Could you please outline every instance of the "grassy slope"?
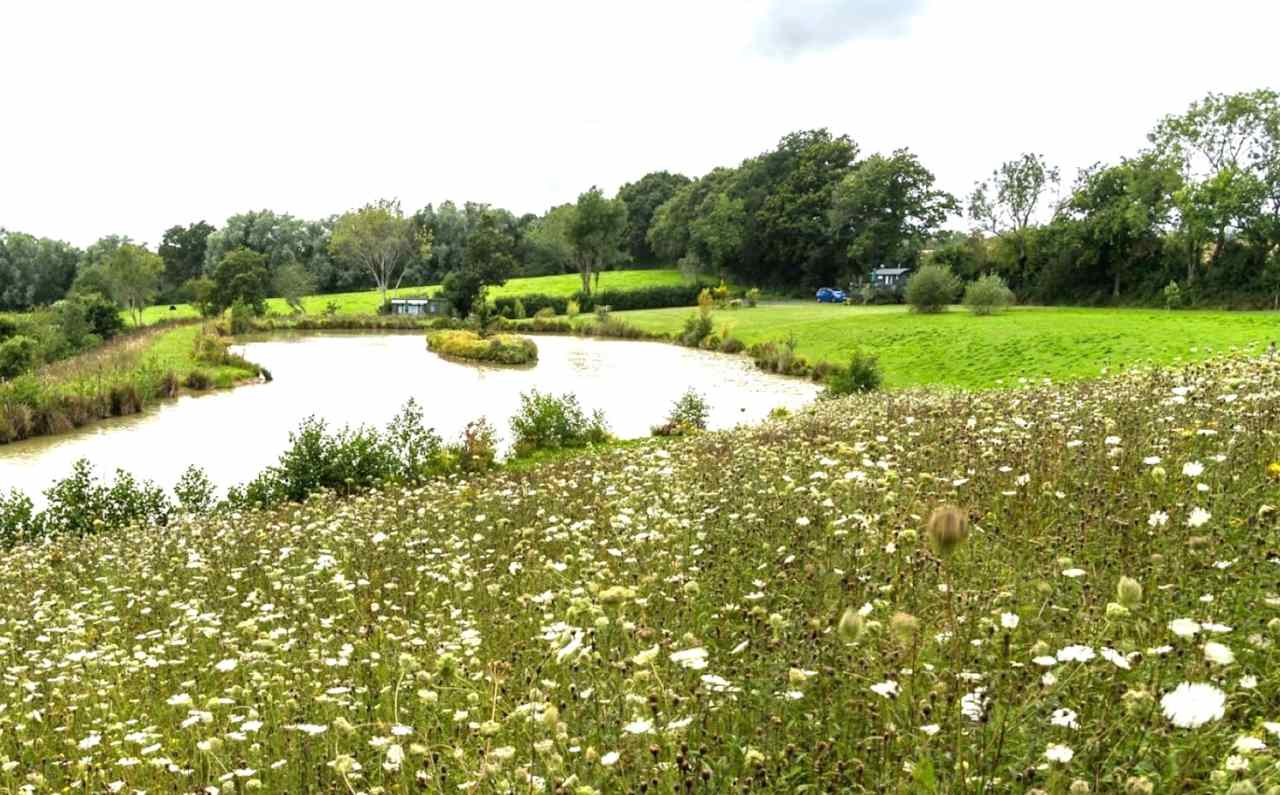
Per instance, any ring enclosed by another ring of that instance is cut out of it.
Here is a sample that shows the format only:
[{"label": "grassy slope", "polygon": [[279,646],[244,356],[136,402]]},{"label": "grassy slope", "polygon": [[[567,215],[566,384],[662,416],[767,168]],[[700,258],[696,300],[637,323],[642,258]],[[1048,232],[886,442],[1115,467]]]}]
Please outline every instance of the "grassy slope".
[{"label": "grassy slope", "polygon": [[[578,274],[565,274],[553,276],[510,279],[504,286],[489,289],[489,297],[535,293],[568,296],[578,291],[582,285]],[[633,289],[686,283],[678,270],[633,270],[602,273],[599,284],[601,289]],[[370,314],[376,312],[381,296],[375,291],[354,292],[312,296],[302,300],[308,313],[321,313],[330,302],[336,303],[340,314]],[[150,307],[143,313],[144,324],[171,318],[197,317],[196,309],[186,304],[180,304],[171,312],[166,305]],[[394,296],[420,296],[439,289],[439,284],[423,287],[407,287],[391,294]],[[285,313],[288,309],[282,299],[269,299],[268,304],[270,310]]]},{"label": "grassy slope", "polygon": [[[0,557],[0,646],[13,674],[0,682],[4,712],[0,754],[18,763],[8,782],[38,769],[50,791],[201,791],[234,770],[244,792],[550,792],[572,775],[567,792],[705,792],[1064,793],[1077,777],[1097,793],[1145,791],[1226,792],[1208,780],[1247,735],[1267,747],[1242,759],[1259,793],[1280,782],[1268,721],[1280,720],[1280,609],[1273,556],[1279,533],[1279,481],[1266,473],[1280,450],[1265,430],[1280,425],[1280,363],[1259,361],[1068,386],[982,394],[901,393],[825,403],[784,423],[596,453],[527,469],[283,508],[20,547]],[[942,503],[959,503],[973,518],[969,543],[946,560],[931,552],[921,519]],[[1194,728],[1177,728],[1160,702],[1185,682],[1203,683],[1226,702]],[[1109,606],[1122,575],[1142,586],[1125,610]],[[863,609],[862,631],[837,632],[842,612]],[[1070,763],[1046,764],[1046,751],[1063,744],[1075,755]],[[1196,638],[1175,635],[1170,622],[1195,620]],[[1163,458],[1163,478],[1144,458]]]},{"label": "grassy slope", "polygon": [[[717,334],[727,322],[743,342],[781,341],[794,332],[798,340],[798,352],[812,361],[843,363],[858,345],[880,356],[888,387],[935,384],[980,388],[1009,384],[1022,377],[1063,379],[1097,376],[1106,368],[1116,369],[1137,363],[1163,364],[1199,360],[1234,347],[1261,346],[1280,336],[1280,314],[1260,312],[1178,311],[1127,309],[1022,308],[998,316],[976,317],[958,309],[938,315],[916,315],[901,307],[857,307],[788,302],[713,314]],[[650,332],[677,333],[691,309],[674,308],[616,313],[627,322]]]},{"label": "grassy slope", "polygon": [[145,360],[164,370],[173,370],[180,378],[184,378],[193,371],[199,369],[209,374],[215,387],[222,388],[232,386],[245,379],[256,377],[256,373],[239,367],[222,365],[213,366],[195,361],[193,357],[194,342],[201,329],[197,323],[178,327],[157,335],[148,345],[143,355]]}]

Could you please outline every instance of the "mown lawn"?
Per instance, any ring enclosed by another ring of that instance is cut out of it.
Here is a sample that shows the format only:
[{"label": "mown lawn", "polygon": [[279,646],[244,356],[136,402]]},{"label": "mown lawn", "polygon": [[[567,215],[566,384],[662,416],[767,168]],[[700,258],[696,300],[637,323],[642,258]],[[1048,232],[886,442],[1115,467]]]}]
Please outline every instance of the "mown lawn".
[{"label": "mown lawn", "polygon": [[[1014,384],[1021,378],[1071,379],[1095,376],[1135,364],[1195,361],[1235,348],[1261,348],[1280,335],[1280,312],[1170,311],[1135,309],[1022,308],[1000,315],[978,318],[958,308],[938,315],[918,315],[898,306],[862,307],[796,302],[714,312],[715,333],[722,334],[725,326],[746,344],[785,340],[794,333],[799,354],[814,362],[845,363],[858,346],[879,356],[889,388],[933,383],[974,389]],[[677,333],[693,309],[673,308],[615,313],[617,317],[648,332]]]},{"label": "mown lawn", "polygon": [[[534,293],[569,296],[581,288],[581,278],[575,274],[510,279],[504,286],[489,289],[489,298]],[[599,284],[600,289],[618,289],[625,290],[683,284],[688,280],[676,269],[652,269],[648,270],[614,271],[602,273]],[[331,301],[336,306],[339,314],[371,314],[376,312],[380,297],[377,291],[354,292],[312,296],[302,299],[307,313],[322,313]],[[179,304],[171,311],[168,304],[149,307],[143,314],[143,323],[148,324],[167,319],[198,317],[196,309],[188,304]],[[421,296],[439,290],[439,284],[423,287],[404,287],[397,291],[392,291],[391,296]],[[282,298],[268,300],[269,311],[287,313],[288,309]]]}]

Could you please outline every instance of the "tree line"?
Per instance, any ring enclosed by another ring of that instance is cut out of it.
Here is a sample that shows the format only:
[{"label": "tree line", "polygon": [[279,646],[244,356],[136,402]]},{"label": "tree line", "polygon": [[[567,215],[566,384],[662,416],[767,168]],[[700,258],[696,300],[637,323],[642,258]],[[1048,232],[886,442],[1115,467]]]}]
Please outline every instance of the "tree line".
[{"label": "tree line", "polygon": [[264,210],[233,215],[219,229],[204,221],[169,228],[154,251],[123,236],[108,236],[81,250],[60,241],[0,230],[0,309],[22,309],[54,303],[72,293],[94,292],[137,314],[152,301],[191,301],[214,312],[240,300],[260,306],[262,295],[280,295],[296,306],[304,294],[442,283],[445,295],[463,315],[487,287],[513,277],[577,272],[588,294],[602,269],[626,265],[678,264],[685,272],[786,291],[862,282],[873,268],[938,263],[967,279],[997,273],[1023,301],[1092,303],[1153,300],[1173,284],[1190,300],[1251,304],[1280,302],[1280,101],[1273,90],[1209,95],[1179,113],[1157,120],[1146,140],[1130,157],[1081,169],[1068,184],[1041,154],[1024,153],[998,165],[964,197],[938,189],[933,174],[910,149],[864,155],[853,139],[824,129],[792,132],[769,151],[694,179],[660,170],[621,187],[612,199],[595,187],[541,215],[515,213],[483,203],[445,203],[406,213],[396,201],[382,200],[328,219],[310,220]]}]

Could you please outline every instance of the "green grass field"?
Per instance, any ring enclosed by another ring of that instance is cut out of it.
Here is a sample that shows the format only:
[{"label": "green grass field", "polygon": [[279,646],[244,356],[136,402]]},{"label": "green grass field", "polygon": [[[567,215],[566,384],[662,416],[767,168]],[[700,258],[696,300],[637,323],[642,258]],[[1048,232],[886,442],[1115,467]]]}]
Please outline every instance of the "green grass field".
[{"label": "green grass field", "polygon": [[[796,302],[714,312],[716,334],[728,324],[732,334],[748,344],[784,340],[795,334],[798,353],[813,362],[845,363],[856,346],[879,355],[888,387],[937,384],[980,389],[1015,384],[1018,378],[1078,379],[1136,364],[1165,364],[1200,360],[1238,347],[1259,349],[1280,336],[1280,312],[1170,311],[1133,309],[1020,308],[1001,315],[977,317],[958,308],[938,315],[919,315],[899,306],[863,307]],[[688,307],[615,313],[627,322],[648,332],[677,333],[692,310]]]},{"label": "green grass field", "polygon": [[[576,273],[541,277],[517,278],[507,281],[504,285],[490,289],[488,294],[491,299],[511,295],[538,293],[560,296],[569,296],[581,289],[581,279]],[[669,269],[603,272],[600,276],[599,288],[625,290],[683,284],[688,280],[677,270]],[[338,306],[338,314],[371,314],[376,312],[380,299],[378,291],[353,292],[311,296],[302,300],[307,313],[321,313],[331,301]],[[195,308],[187,304],[179,304],[171,311],[168,304],[149,307],[143,314],[143,324],[149,324],[168,319],[198,317]],[[423,287],[406,287],[390,292],[391,296],[421,296],[439,290],[439,284]],[[268,301],[269,312],[287,313],[288,309],[283,299],[274,298]]]}]

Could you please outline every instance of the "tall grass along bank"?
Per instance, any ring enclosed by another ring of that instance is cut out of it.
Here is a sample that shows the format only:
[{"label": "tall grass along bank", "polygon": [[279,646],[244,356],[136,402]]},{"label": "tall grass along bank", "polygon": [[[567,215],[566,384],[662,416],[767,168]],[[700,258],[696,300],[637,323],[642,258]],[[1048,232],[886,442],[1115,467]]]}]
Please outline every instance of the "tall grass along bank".
[{"label": "tall grass along bank", "polygon": [[189,324],[159,328],[124,336],[84,354],[49,365],[33,373],[0,383],[0,443],[66,432],[98,419],[135,414],[156,400],[173,397],[184,389],[195,391],[228,387],[262,375],[260,368],[228,352],[225,343],[207,335],[199,325]]}]

